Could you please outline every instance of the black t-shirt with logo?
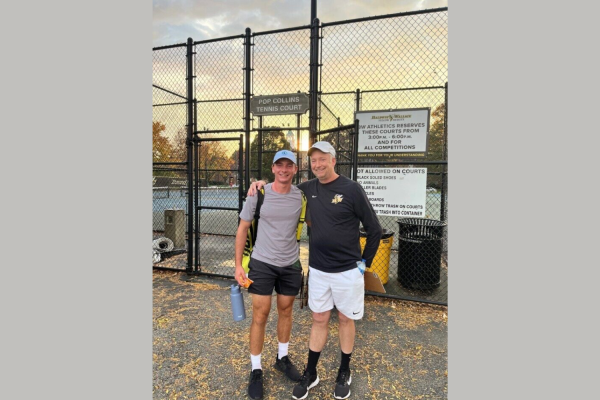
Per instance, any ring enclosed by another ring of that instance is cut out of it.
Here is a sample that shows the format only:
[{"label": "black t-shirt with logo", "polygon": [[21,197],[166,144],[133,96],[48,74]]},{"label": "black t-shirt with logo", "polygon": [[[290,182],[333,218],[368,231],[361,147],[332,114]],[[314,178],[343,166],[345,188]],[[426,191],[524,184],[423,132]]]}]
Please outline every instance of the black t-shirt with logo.
[{"label": "black t-shirt with logo", "polygon": [[[368,268],[376,253],[382,232],[381,226],[364,190],[358,183],[341,175],[330,183],[322,184],[316,178],[297,185],[306,194],[311,223],[309,257],[309,265],[314,268],[326,272],[342,272],[356,267],[356,262],[364,258]],[[363,254],[361,255],[359,227],[361,222],[367,234],[367,241]]]}]

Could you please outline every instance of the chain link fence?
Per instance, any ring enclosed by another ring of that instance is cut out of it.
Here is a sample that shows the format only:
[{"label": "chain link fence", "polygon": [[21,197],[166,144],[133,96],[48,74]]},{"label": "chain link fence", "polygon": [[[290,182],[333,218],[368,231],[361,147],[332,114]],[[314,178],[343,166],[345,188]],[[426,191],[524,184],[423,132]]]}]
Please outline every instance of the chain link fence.
[{"label": "chain link fence", "polygon": [[[188,181],[186,163],[187,154],[186,145],[186,110],[187,106],[186,73],[185,61],[186,51],[185,47],[176,46],[153,52],[153,89],[152,93],[153,109],[153,123],[152,127],[153,143],[153,255],[153,262],[163,261],[168,257],[186,253],[185,240],[178,240],[172,235],[170,239],[165,236],[165,216],[168,210],[185,210],[187,202],[187,185]],[[167,217],[173,218],[174,214]]]},{"label": "chain link fence", "polygon": [[[193,61],[192,91],[188,100],[186,65],[188,55],[186,44],[154,48],[153,93],[153,159],[154,197],[153,234],[155,240],[166,236],[165,219],[168,210],[184,210],[185,220],[182,225],[186,240],[181,249],[163,253],[155,267],[189,270],[192,258],[194,271],[219,276],[233,277],[234,238],[237,227],[237,216],[247,189],[244,183],[257,179],[272,179],[270,169],[274,152],[284,148],[296,153],[299,166],[296,184],[311,177],[307,152],[309,144],[317,140],[329,140],[337,150],[336,172],[356,180],[355,112],[366,110],[430,109],[428,154],[417,163],[400,159],[388,165],[360,163],[359,167],[427,167],[427,187],[425,218],[404,219],[388,216],[378,216],[386,233],[373,266],[385,283],[386,296],[447,305],[448,252],[447,248],[448,185],[447,174],[447,83],[448,79],[447,38],[447,8],[358,19],[255,33],[193,43],[191,56]],[[311,113],[257,116],[249,112],[251,96],[293,93],[316,94],[315,125],[311,132]],[[187,237],[189,201],[193,201],[194,238]],[[193,173],[188,172],[187,149],[193,152]],[[303,252],[308,247],[305,227],[302,244]],[[191,242],[194,258],[185,256]],[[188,193],[188,178],[193,180],[192,194]]]}]

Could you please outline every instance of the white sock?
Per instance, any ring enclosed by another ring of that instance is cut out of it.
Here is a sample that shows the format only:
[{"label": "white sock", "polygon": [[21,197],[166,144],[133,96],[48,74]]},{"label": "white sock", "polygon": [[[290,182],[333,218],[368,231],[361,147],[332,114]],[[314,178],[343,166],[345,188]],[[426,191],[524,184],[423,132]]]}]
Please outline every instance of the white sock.
[{"label": "white sock", "polygon": [[261,354],[256,355],[252,355],[251,353],[251,356],[252,370],[258,369],[262,369],[261,362]]},{"label": "white sock", "polygon": [[278,359],[280,359],[288,355],[288,346],[289,342],[287,343],[283,343],[279,342],[278,353]]}]

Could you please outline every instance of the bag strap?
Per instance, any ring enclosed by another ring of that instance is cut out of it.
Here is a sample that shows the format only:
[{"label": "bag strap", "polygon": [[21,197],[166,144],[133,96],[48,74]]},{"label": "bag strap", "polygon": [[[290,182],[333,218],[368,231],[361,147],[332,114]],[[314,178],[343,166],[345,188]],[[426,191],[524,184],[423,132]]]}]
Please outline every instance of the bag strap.
[{"label": "bag strap", "polygon": [[258,220],[260,217],[260,210],[262,205],[264,201],[264,198],[265,192],[264,188],[262,188],[258,191],[257,195],[258,195],[257,203],[254,215],[254,219],[258,221]]},{"label": "bag strap", "polygon": [[298,223],[297,233],[296,237],[298,242],[299,242],[301,237],[304,221],[305,223],[305,218],[307,202],[306,196],[302,190],[300,190],[302,197],[302,206],[300,215]]},{"label": "bag strap", "polygon": [[248,231],[251,233],[251,241],[253,247],[255,243],[258,230],[258,224],[260,217],[260,210],[264,201],[265,190],[262,187],[257,193],[258,198],[253,220],[251,226],[251,230]]}]

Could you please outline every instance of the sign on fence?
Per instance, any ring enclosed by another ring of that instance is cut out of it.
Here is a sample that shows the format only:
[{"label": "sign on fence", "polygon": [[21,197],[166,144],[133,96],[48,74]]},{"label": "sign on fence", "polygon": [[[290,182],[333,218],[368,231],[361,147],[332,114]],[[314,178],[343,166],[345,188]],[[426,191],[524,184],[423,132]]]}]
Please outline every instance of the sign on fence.
[{"label": "sign on fence", "polygon": [[294,93],[292,94],[271,95],[265,96],[255,96],[251,99],[250,106],[250,111],[255,115],[273,115],[296,114],[303,114],[309,109],[309,98],[307,94],[301,93]]},{"label": "sign on fence", "polygon": [[397,167],[395,168],[358,168],[357,179],[365,191],[370,202],[377,215],[404,217],[412,217],[421,218],[425,217],[426,203],[426,194],[427,172],[427,168],[413,168]]},{"label": "sign on fence", "polygon": [[157,176],[153,177],[153,187],[165,187],[176,188],[187,187],[188,183],[186,178],[178,178]]},{"label": "sign on fence", "polygon": [[422,159],[427,155],[430,108],[420,108],[416,109],[406,109],[378,111],[360,111],[355,113],[355,118],[359,120],[358,139],[358,159],[362,161],[370,160],[375,161],[385,161],[391,158],[414,159]]}]

